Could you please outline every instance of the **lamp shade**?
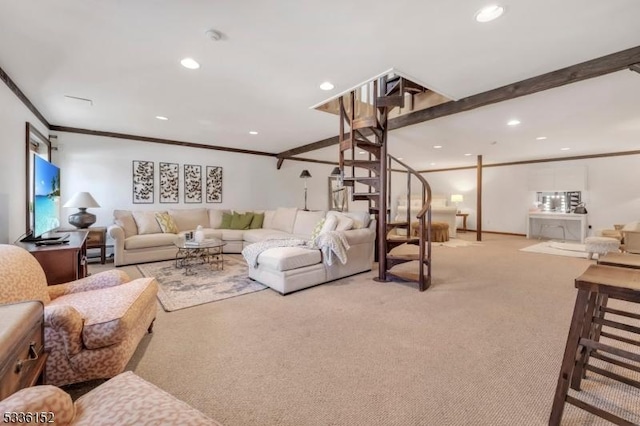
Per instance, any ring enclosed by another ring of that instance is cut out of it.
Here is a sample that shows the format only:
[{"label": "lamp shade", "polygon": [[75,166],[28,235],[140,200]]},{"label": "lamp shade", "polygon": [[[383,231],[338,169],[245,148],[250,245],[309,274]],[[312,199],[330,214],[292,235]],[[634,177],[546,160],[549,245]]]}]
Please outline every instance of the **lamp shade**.
[{"label": "lamp shade", "polygon": [[299,177],[302,178],[310,178],[312,177],[308,170],[307,171],[306,169],[302,171]]},{"label": "lamp shade", "polygon": [[459,194],[452,194],[451,197],[451,202],[456,203],[463,202],[463,195]]},{"label": "lamp shade", "polygon": [[69,200],[62,206],[65,208],[95,208],[100,206],[92,196],[89,192],[78,192]]},{"label": "lamp shade", "polygon": [[339,176],[341,173],[341,171],[339,167],[336,167],[332,170],[331,175],[332,176]]}]

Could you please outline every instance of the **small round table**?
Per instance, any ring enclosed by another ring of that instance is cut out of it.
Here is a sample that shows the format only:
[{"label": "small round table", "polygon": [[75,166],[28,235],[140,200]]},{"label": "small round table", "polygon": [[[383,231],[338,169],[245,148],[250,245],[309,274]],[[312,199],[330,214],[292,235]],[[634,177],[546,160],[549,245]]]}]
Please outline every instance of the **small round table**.
[{"label": "small round table", "polygon": [[619,239],[608,237],[587,237],[585,240],[585,249],[589,254],[587,259],[592,259],[594,253],[598,253],[599,256],[607,254],[609,252],[615,252],[619,251],[620,243]]},{"label": "small round table", "polygon": [[177,239],[174,243],[178,249],[175,259],[175,264],[176,268],[185,268],[184,275],[194,275],[195,273],[190,268],[199,260],[204,263],[217,266],[216,268],[222,270],[224,265],[223,253],[222,248],[226,243],[220,239],[216,238],[210,239],[206,239],[200,242],[191,241],[187,241],[183,239]]}]

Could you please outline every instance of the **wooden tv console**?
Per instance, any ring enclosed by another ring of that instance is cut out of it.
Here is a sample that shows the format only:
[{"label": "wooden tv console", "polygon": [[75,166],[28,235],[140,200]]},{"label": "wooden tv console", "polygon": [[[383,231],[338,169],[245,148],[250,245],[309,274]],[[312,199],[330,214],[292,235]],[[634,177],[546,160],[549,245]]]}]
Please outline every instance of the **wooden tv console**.
[{"label": "wooden tv console", "polygon": [[34,243],[26,243],[20,242],[15,244],[30,252],[38,260],[44,271],[49,285],[64,283],[83,278],[87,276],[87,231],[78,231],[76,232],[69,232],[68,243],[57,245],[49,245],[39,246]]}]

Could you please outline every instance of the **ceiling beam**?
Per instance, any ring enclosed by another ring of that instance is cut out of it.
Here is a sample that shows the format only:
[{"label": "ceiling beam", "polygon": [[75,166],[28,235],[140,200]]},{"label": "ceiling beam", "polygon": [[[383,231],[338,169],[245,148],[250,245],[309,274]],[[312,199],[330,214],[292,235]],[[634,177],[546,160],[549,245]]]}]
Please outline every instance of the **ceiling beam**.
[{"label": "ceiling beam", "polygon": [[[455,101],[448,102],[425,109],[409,113],[389,120],[389,129],[393,130],[450,115],[535,93],[607,74],[629,68],[635,71],[640,61],[640,45],[632,48],[564,68],[471,96]],[[338,137],[336,136],[287,150],[277,154],[277,158],[286,158],[303,153],[335,145],[339,142]]]}]

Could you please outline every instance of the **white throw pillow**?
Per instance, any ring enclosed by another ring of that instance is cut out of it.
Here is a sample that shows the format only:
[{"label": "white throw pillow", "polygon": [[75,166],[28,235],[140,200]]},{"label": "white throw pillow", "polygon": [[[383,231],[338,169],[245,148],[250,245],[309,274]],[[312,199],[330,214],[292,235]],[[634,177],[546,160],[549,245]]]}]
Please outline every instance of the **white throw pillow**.
[{"label": "white throw pillow", "polygon": [[[148,234],[162,233],[160,226],[157,221],[155,215],[156,211],[133,211],[132,214],[137,226],[139,235]],[[165,210],[161,213],[167,213]]]},{"label": "white throw pillow", "polygon": [[329,217],[335,217],[337,220],[337,224],[335,228],[336,231],[344,231],[348,230],[353,229],[354,224],[354,220],[348,216],[344,214],[335,211],[331,211],[326,215]]},{"label": "white throw pillow", "polygon": [[327,232],[333,231],[335,230],[338,223],[338,221],[337,217],[332,215],[328,215],[325,219],[322,227],[319,234],[323,234]]}]

